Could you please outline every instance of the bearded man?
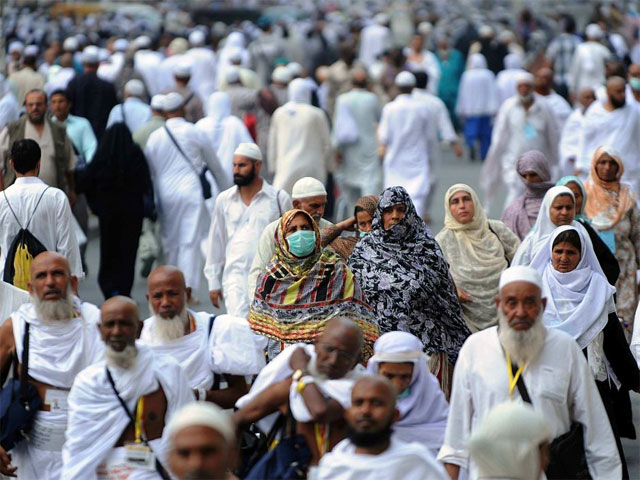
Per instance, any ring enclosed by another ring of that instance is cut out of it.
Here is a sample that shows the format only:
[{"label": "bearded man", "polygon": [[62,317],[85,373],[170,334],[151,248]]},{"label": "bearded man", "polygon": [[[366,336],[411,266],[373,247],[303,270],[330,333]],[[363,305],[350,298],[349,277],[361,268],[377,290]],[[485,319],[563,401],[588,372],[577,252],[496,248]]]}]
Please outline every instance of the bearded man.
[{"label": "bearded man", "polygon": [[0,328],[0,379],[5,379],[15,353],[22,363],[24,337],[28,336],[29,361],[28,368],[28,381],[35,386],[42,402],[28,437],[20,442],[8,453],[0,445],[0,474],[27,479],[59,479],[62,465],[61,449],[65,439],[68,410],[67,398],[76,375],[89,365],[100,360],[103,350],[96,325],[99,320],[99,310],[93,305],[83,302],[72,293],[77,290],[77,278],[72,276],[68,260],[56,252],[43,252],[34,259],[30,267],[31,280],[28,286],[31,302],[21,305]]},{"label": "bearded man", "polygon": [[479,472],[473,461],[469,462],[468,440],[493,407],[506,401],[523,398],[517,385],[518,376],[523,381],[533,408],[542,413],[552,426],[552,439],[569,432],[572,422],[580,422],[583,427],[585,456],[591,478],[622,478],[621,463],[610,424],[585,357],[572,337],[556,329],[546,329],[542,321],[546,299],[541,296],[541,279],[538,273],[529,267],[517,266],[505,270],[501,275],[496,303],[499,325],[479,332],[468,338],[461,350],[455,367],[449,414],[444,443],[438,456],[452,479],[457,479],[460,468],[467,468],[471,479],[478,478]]}]

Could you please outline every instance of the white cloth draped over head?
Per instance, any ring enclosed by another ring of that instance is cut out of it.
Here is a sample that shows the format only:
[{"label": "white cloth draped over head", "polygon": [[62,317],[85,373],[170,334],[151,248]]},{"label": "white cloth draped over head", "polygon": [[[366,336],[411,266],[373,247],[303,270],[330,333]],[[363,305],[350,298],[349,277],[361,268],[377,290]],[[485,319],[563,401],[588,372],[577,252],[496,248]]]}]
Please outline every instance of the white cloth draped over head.
[{"label": "white cloth draped over head", "polygon": [[[107,379],[105,362],[99,362],[84,370],[78,375],[69,395],[69,417],[65,443],[62,451],[63,463],[62,477],[66,480],[85,480],[96,479],[96,468],[108,455],[130,422]],[[155,392],[161,387],[167,400],[167,411],[164,421],[166,426],[174,413],[182,406],[194,400],[193,392],[189,387],[184,374],[177,363],[154,355],[149,347],[138,344],[135,364],[129,370],[110,365],[109,369],[113,377],[117,390],[131,412],[135,411],[136,403],[140,397]],[[159,460],[166,466],[167,440],[165,429],[159,449],[153,448]]]},{"label": "white cloth draped over head", "polygon": [[413,369],[412,378],[408,388],[410,392],[407,397],[397,398],[396,405],[400,413],[400,418],[393,426],[394,436],[405,442],[418,442],[432,450],[438,450],[443,443],[448,413],[448,405],[436,377],[429,372],[427,363],[429,358],[422,352],[423,348],[421,341],[409,332],[393,331],[383,335],[374,343],[374,354],[368,361],[367,370],[373,374],[379,374],[380,363],[413,363]]},{"label": "white cloth draped over head", "polygon": [[288,94],[289,102],[307,104],[311,104],[311,97],[313,89],[312,85],[304,79],[300,78],[296,78],[289,83],[288,87]]},{"label": "white cloth draped over head", "polygon": [[[257,397],[268,387],[290,377],[293,373],[289,361],[296,348],[303,348],[311,358],[309,362],[309,370],[313,373],[316,357],[315,346],[301,343],[292,345],[287,347],[262,369],[248,393],[239,399],[236,403],[236,408],[242,408]],[[341,379],[327,379],[316,376],[315,383],[324,395],[338,401],[346,410],[351,404],[351,390],[356,380],[366,374],[364,367],[358,364]],[[296,383],[292,382],[289,399],[291,412],[296,420],[300,422],[311,422],[311,416],[305,404],[301,394],[296,391]],[[276,412],[256,422],[263,432],[268,432],[280,413]]]},{"label": "white cloth draped over head", "polygon": [[468,63],[468,68],[461,77],[457,102],[456,107],[456,112],[460,115],[468,117],[490,115],[494,114],[498,108],[498,102],[495,75],[487,67],[486,59],[481,53],[471,54]]},{"label": "white cloth draped over head", "polygon": [[[586,348],[606,326],[609,313],[615,312],[614,294],[616,290],[608,282],[595,255],[590,238],[587,233],[568,224],[557,228],[547,239],[545,243],[532,260],[530,266],[538,271],[542,276],[542,296],[548,298],[542,319],[546,327],[559,329],[572,336],[582,349]],[[567,231],[575,231],[579,236],[581,245],[580,260],[576,268],[568,273],[559,272],[552,266],[552,253],[553,243],[560,234]]]}]

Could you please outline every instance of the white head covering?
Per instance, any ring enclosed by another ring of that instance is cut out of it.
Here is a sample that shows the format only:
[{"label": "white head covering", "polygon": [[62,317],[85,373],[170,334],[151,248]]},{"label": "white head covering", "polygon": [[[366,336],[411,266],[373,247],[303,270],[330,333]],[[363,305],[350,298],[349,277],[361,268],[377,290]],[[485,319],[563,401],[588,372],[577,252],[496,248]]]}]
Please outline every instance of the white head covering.
[{"label": "white head covering", "polygon": [[24,44],[22,42],[18,41],[13,41],[9,44],[8,51],[10,53],[18,52],[21,54],[24,48]]},{"label": "white head covering", "polygon": [[184,99],[178,92],[172,92],[165,95],[164,102],[164,106],[163,110],[166,112],[174,112],[183,106]]},{"label": "white head covering", "polygon": [[327,192],[323,183],[312,177],[303,177],[294,184],[292,191],[292,199],[300,199],[318,196],[326,196]]},{"label": "white head covering", "polygon": [[229,84],[235,83],[239,81],[240,77],[239,70],[236,66],[229,65],[231,66],[226,66],[224,70],[224,75],[225,81]]},{"label": "white head covering", "polygon": [[82,62],[88,64],[95,64],[99,62],[99,49],[95,46],[92,45],[85,47],[82,53]]},{"label": "white head covering", "polygon": [[164,108],[164,103],[165,95],[161,94],[156,94],[151,98],[150,107],[154,110],[158,111],[162,111]]},{"label": "white head covering", "polygon": [[312,87],[310,83],[305,80],[300,78],[296,78],[289,83],[288,88],[288,97],[290,102],[306,104],[311,104],[311,97]]},{"label": "white head covering", "polygon": [[469,69],[486,69],[487,67],[487,62],[485,56],[479,53],[475,53],[470,56],[470,57],[468,65],[469,65]]},{"label": "white head covering", "polygon": [[504,63],[505,69],[521,69],[522,67],[522,60],[519,54],[511,53],[507,55],[506,55],[504,59]]},{"label": "white head covering", "polygon": [[144,85],[141,80],[137,79],[131,79],[125,84],[124,89],[124,93],[136,97],[141,97],[144,95],[145,91]]},{"label": "white head covering", "polygon": [[36,57],[38,54],[38,49],[37,45],[29,45],[24,48],[24,56],[29,57]]},{"label": "white head covering", "polygon": [[196,30],[192,32],[191,32],[188,38],[188,40],[191,46],[195,47],[199,47],[204,45],[205,41],[206,38],[204,33],[200,30]]},{"label": "white head covering", "polygon": [[292,78],[297,77],[301,75],[303,71],[303,69],[302,65],[296,62],[289,62],[286,67],[289,71]]},{"label": "white head covering", "polygon": [[[586,232],[570,225],[566,225],[557,228],[547,239],[545,243],[533,259],[530,265],[542,275],[543,297],[548,298],[543,317],[544,324],[549,328],[556,328],[570,334],[582,349],[588,346],[607,324],[609,313],[616,312],[613,297],[616,289],[609,284],[594,253],[590,238]],[[552,266],[552,253],[553,243],[559,234],[567,231],[574,231],[579,235],[581,246],[581,257],[577,266],[572,272],[560,273]]]},{"label": "white head covering", "polygon": [[232,106],[230,96],[225,92],[219,91],[211,94],[207,100],[206,111],[207,116],[213,118],[216,123],[219,123],[230,115],[232,111]]},{"label": "white head covering", "polygon": [[172,440],[175,435],[180,431],[185,428],[193,426],[203,426],[208,427],[220,433],[229,445],[234,445],[235,439],[235,428],[230,416],[215,404],[208,402],[193,402],[186,405],[176,412],[167,426],[168,437]]},{"label": "white head covering", "polygon": [[478,31],[480,37],[482,38],[486,38],[491,37],[494,33],[494,32],[493,28],[489,25],[484,24],[480,27]]},{"label": "white head covering", "polygon": [[442,445],[444,438],[444,433],[449,409],[443,393],[440,388],[438,381],[428,370],[428,358],[423,352],[422,342],[415,336],[407,332],[395,331],[384,334],[374,343],[374,355],[368,360],[367,369],[371,374],[378,374],[380,363],[413,363],[413,369],[412,378],[408,388],[410,392],[408,396],[397,399],[396,405],[400,413],[400,419],[394,425],[394,434],[404,441],[411,442],[416,441],[422,443],[429,448],[436,449]]},{"label": "white head covering", "polygon": [[137,49],[146,49],[150,47],[151,45],[151,38],[145,35],[143,35],[138,37],[134,40],[134,45],[135,45]]},{"label": "white head covering", "polygon": [[528,266],[519,265],[517,266],[510,267],[503,271],[500,277],[499,284],[499,291],[501,291],[503,287],[511,283],[518,282],[526,282],[538,286],[542,291],[542,280],[539,273],[534,269]]},{"label": "white head covering", "polygon": [[592,23],[587,26],[585,30],[585,34],[588,39],[592,39],[597,40],[601,39],[603,36],[603,32],[601,28],[598,24]]},{"label": "white head covering", "polygon": [[396,75],[394,83],[398,87],[415,87],[416,83],[416,79],[414,75],[410,72],[406,71],[402,71]]},{"label": "white head covering", "polygon": [[118,52],[125,52],[129,46],[129,41],[126,39],[118,39],[114,41],[113,45],[113,49]]},{"label": "white head covering", "polygon": [[63,45],[63,50],[67,52],[74,52],[78,50],[79,48],[79,44],[78,40],[74,37],[69,37],[64,40]]},{"label": "white head covering", "polygon": [[543,443],[551,440],[552,430],[544,415],[534,410],[530,405],[517,402],[507,402],[494,407],[475,429],[469,439],[468,446],[471,458],[477,466],[480,478],[496,478],[528,480],[539,480],[539,473],[541,468],[539,446]]},{"label": "white head covering", "polygon": [[191,66],[187,61],[182,61],[173,65],[172,70],[173,75],[178,78],[186,78],[191,76]]},{"label": "white head covering", "polygon": [[291,81],[291,73],[287,67],[283,66],[277,66],[274,70],[271,76],[272,81],[287,84]]},{"label": "white head covering", "polygon": [[377,24],[382,25],[386,25],[389,21],[389,16],[384,13],[379,13],[375,15],[374,19]]},{"label": "white head covering", "polygon": [[253,160],[262,161],[262,154],[260,149],[257,144],[250,142],[244,142],[240,143],[234,152],[234,155],[239,155],[253,159]]},{"label": "white head covering", "polygon": [[244,49],[241,47],[230,47],[228,50],[228,60],[234,64],[239,64],[242,62]]},{"label": "white head covering", "polygon": [[520,72],[516,77],[516,85],[523,83],[530,85],[534,85],[534,77],[531,73],[527,72]]}]

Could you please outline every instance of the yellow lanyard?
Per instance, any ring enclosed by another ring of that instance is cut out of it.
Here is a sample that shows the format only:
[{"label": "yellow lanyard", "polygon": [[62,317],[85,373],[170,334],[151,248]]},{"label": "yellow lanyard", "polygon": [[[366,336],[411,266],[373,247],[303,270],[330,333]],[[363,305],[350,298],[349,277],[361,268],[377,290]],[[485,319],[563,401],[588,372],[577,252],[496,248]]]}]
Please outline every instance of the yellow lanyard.
[{"label": "yellow lanyard", "polygon": [[509,353],[505,352],[508,373],[509,379],[509,395],[511,400],[513,400],[513,391],[517,384],[519,378],[527,363],[523,363],[516,372],[515,376],[513,375],[511,359]]},{"label": "yellow lanyard", "polygon": [[329,424],[315,423],[314,425],[314,429],[316,444],[318,451],[319,455],[322,456],[329,451],[329,440],[330,442],[329,433]]},{"label": "yellow lanyard", "polygon": [[140,397],[137,403],[136,410],[136,419],[134,427],[135,431],[135,443],[143,443],[143,415],[144,401],[144,397]]}]

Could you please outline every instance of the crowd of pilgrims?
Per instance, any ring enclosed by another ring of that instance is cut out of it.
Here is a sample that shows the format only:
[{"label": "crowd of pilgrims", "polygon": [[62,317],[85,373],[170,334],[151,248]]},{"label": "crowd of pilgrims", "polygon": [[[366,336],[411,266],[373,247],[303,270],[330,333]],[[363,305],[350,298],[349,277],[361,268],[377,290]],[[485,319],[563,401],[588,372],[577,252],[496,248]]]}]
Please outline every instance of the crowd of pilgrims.
[{"label": "crowd of pilgrims", "polygon": [[[559,8],[545,15],[470,2],[464,8],[452,2],[399,3],[391,10],[299,4],[309,17],[206,26],[176,22],[157,32],[124,12],[55,18],[45,10],[10,10],[4,19],[9,59],[0,81],[0,153],[3,163],[0,204],[0,380],[0,478],[40,479],[265,478],[358,479],[399,478],[630,478],[621,438],[636,439],[630,392],[640,392],[640,326],[636,325],[640,260],[640,48],[638,15],[614,2],[598,2],[584,29]],[[483,163],[477,186],[455,183],[444,194],[444,227],[434,236],[429,226],[445,148]],[[78,298],[78,283],[88,282],[86,252],[91,215],[98,219],[100,242],[98,283],[106,301],[99,307]],[[36,411],[17,427],[10,390],[27,378]],[[148,319],[131,298],[137,264],[147,281]],[[19,259],[12,242],[27,229],[42,246],[35,254]],[[487,218],[501,184],[509,191],[499,220]],[[195,298],[204,276],[210,299]],[[160,5],[163,14],[177,13],[169,3]]]}]

